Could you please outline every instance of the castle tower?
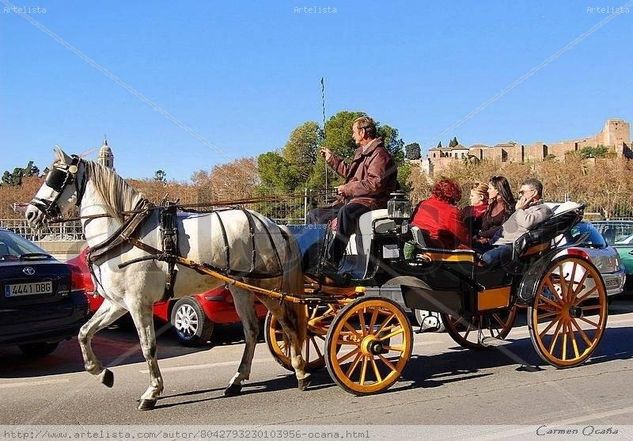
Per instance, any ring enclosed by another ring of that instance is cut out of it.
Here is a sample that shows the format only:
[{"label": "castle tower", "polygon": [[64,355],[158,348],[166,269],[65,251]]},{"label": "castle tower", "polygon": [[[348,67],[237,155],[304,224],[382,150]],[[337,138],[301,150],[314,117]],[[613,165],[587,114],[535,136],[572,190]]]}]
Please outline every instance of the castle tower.
[{"label": "castle tower", "polygon": [[111,149],[108,145],[107,139],[104,139],[103,145],[101,147],[99,152],[98,163],[103,166],[114,170],[114,156]]}]

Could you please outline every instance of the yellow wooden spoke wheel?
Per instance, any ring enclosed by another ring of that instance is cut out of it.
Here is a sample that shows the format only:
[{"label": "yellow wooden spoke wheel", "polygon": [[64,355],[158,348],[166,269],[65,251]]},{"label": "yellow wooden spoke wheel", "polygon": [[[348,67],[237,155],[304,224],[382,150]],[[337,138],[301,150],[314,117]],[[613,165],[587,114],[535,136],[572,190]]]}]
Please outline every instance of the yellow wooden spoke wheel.
[{"label": "yellow wooden spoke wheel", "polygon": [[[325,337],[329,326],[339,307],[335,305],[306,306],[307,310],[308,323],[307,338],[302,349],[302,354],[306,362],[305,371],[312,371],[320,369],[325,366],[324,350],[325,342]],[[290,359],[290,347],[288,339],[282,329],[281,325],[273,315],[269,312],[266,318],[264,328],[266,343],[271,353],[276,361],[285,368],[294,372]]]},{"label": "yellow wooden spoke wheel", "polygon": [[489,349],[495,346],[481,344],[488,338],[500,339],[501,340],[505,339],[510,332],[514,324],[517,314],[517,306],[513,305],[511,308],[463,317],[456,315],[442,314],[442,318],[447,332],[459,345],[466,348],[478,350]]},{"label": "yellow wooden spoke wheel", "polygon": [[528,326],[530,330],[532,342],[539,356],[545,361],[559,368],[571,367],[582,363],[593,353],[602,338],[606,325],[608,312],[606,290],[602,279],[598,271],[592,263],[580,257],[564,256],[554,261],[550,264],[537,288],[532,306],[528,310]]},{"label": "yellow wooden spoke wheel", "polygon": [[387,389],[400,377],[411,355],[413,342],[412,328],[406,314],[398,304],[389,299],[373,297],[364,297],[356,300],[344,307],[333,320],[326,336],[326,366],[333,380],[346,391],[358,395],[377,393]]}]

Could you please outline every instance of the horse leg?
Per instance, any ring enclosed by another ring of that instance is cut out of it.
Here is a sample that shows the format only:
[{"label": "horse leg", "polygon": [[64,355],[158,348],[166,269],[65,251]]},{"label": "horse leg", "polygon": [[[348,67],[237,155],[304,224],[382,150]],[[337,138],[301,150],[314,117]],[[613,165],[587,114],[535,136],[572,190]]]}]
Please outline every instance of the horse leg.
[{"label": "horse leg", "polygon": [[78,335],[78,340],[84,361],[85,370],[94,375],[101,375],[101,382],[108,387],[112,387],[114,380],[112,372],[108,369],[104,369],[101,363],[95,355],[92,349],[91,342],[94,335],[99,331],[115,321],[126,313],[125,309],[106,299],[95,313],[81,328]]},{"label": "horse leg", "polygon": [[[311,374],[305,371],[306,362],[302,356],[302,349],[305,341],[307,329],[307,323],[298,316],[299,308],[304,308],[304,305],[291,305],[281,304],[277,301],[272,299],[261,297],[261,301],[277,319],[282,327],[282,330],[289,339],[291,364],[295,371],[295,375],[298,381],[298,388],[303,391],[308,387],[311,382]],[[299,329],[302,325],[305,329]]]},{"label": "horse leg", "polygon": [[143,355],[149,367],[150,380],[150,384],[139,400],[138,410],[152,410],[155,406],[157,400],[164,388],[162,376],[160,372],[156,356],[156,339],[153,319],[152,304],[135,307],[130,310],[139,338]]},{"label": "horse leg", "polygon": [[239,365],[237,373],[233,376],[224,392],[224,396],[233,396],[241,393],[242,381],[249,379],[250,374],[259,331],[258,321],[254,305],[254,293],[232,286],[229,289],[233,297],[235,308],[242,322],[245,340],[245,346],[241,361]]}]

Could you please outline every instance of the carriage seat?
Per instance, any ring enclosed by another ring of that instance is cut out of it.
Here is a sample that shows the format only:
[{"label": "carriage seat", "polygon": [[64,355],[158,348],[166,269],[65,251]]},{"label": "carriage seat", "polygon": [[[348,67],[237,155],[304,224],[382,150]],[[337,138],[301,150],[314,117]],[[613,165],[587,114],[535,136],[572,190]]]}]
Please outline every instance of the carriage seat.
[{"label": "carriage seat", "polygon": [[581,220],[584,212],[584,205],[574,202],[567,202],[563,203],[545,203],[554,211],[554,215],[520,237],[513,244],[513,260],[517,258],[536,254],[550,248],[557,237],[563,234]]}]

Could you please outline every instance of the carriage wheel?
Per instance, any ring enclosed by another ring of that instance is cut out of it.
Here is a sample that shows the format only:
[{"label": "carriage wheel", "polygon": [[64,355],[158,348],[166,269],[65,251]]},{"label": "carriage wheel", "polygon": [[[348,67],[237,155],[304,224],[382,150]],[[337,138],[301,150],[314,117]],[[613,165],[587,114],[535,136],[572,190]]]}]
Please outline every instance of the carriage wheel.
[{"label": "carriage wheel", "polygon": [[411,355],[413,342],[412,328],[405,313],[399,305],[390,299],[370,297],[357,299],[342,309],[333,320],[326,337],[326,365],[330,375],[338,385],[347,391],[356,395],[365,395],[382,391],[390,387],[401,375]]},{"label": "carriage wheel", "polygon": [[590,356],[598,345],[603,335],[607,320],[607,303],[606,290],[602,279],[596,268],[588,261],[578,257],[565,256],[551,263],[538,286],[532,305],[528,310],[528,324],[533,345],[540,357],[545,361],[559,368],[571,367],[582,363]]},{"label": "carriage wheel", "polygon": [[517,315],[517,307],[515,305],[508,309],[475,315],[471,317],[462,317],[454,315],[442,314],[442,319],[446,328],[447,333],[451,336],[456,343],[465,348],[477,350],[482,350],[489,349],[494,346],[483,344],[484,339],[491,337],[495,339],[504,340],[512,329]]},{"label": "carriage wheel", "polygon": [[[305,371],[311,371],[318,370],[325,366],[324,351],[325,336],[330,323],[335,315],[338,308],[334,305],[319,305],[317,306],[307,306],[308,327],[307,338],[302,350],[302,354],[306,362]],[[275,360],[282,366],[290,371],[294,371],[290,358],[290,344],[282,329],[281,325],[273,315],[269,312],[266,317],[264,328],[265,330],[265,340],[268,347]]]}]

